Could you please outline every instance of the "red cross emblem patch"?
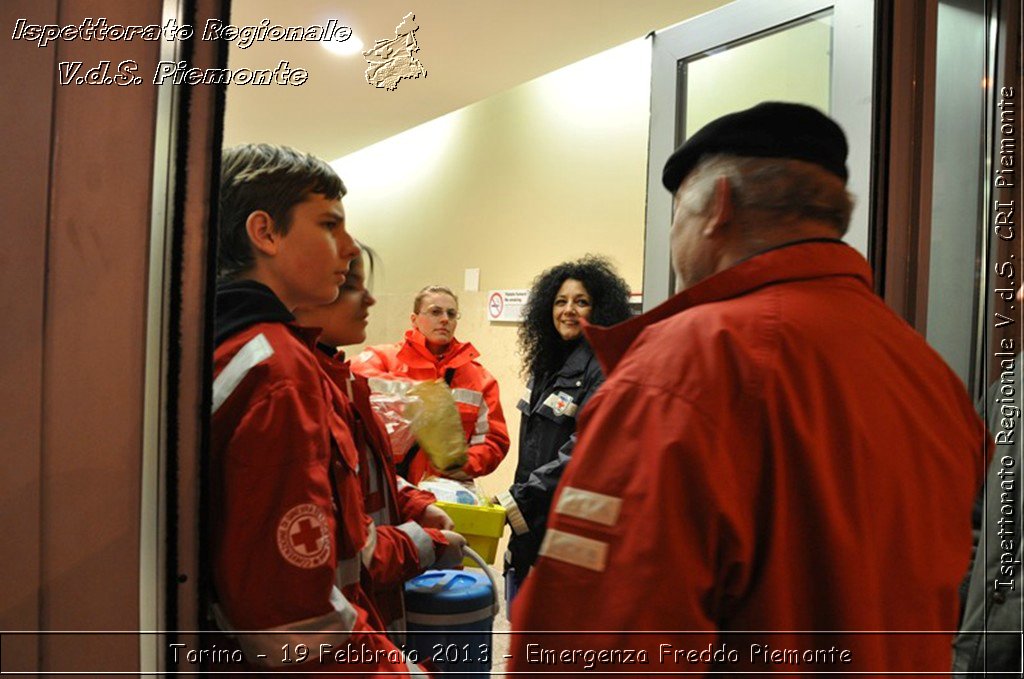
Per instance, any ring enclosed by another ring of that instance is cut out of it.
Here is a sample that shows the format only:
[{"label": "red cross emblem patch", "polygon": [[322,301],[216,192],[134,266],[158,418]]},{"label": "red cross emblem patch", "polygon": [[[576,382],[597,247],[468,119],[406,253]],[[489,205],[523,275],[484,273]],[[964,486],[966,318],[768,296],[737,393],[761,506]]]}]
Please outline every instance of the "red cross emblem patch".
[{"label": "red cross emblem patch", "polygon": [[289,564],[306,569],[312,569],[327,562],[331,554],[331,545],[327,518],[322,508],[312,503],[305,503],[294,507],[285,514],[277,527],[277,545],[282,556]]},{"label": "red cross emblem patch", "polygon": [[566,413],[573,401],[572,397],[564,392],[558,392],[554,397],[554,403],[550,406],[554,412],[559,415],[563,415]]}]

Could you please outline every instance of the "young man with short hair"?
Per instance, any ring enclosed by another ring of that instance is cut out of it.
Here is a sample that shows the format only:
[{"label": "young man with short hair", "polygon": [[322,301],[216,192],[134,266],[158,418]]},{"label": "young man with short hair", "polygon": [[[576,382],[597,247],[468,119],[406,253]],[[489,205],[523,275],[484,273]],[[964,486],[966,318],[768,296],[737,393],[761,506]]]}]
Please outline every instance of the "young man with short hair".
[{"label": "young man with short hair", "polygon": [[295,661],[296,654],[282,653],[282,645],[349,649],[344,658],[324,657],[323,670],[420,671],[384,636],[382,623],[360,584],[364,565],[378,540],[389,540],[395,552],[422,567],[460,562],[462,537],[416,526],[380,534],[364,511],[358,471],[360,455],[343,415],[347,406],[344,395],[324,372],[314,353],[318,330],[297,326],[292,311],[298,306],[333,302],[358,247],[346,230],[342,182],[325,162],[287,148],[257,143],[225,150],[222,158],[213,400],[211,512],[215,613],[222,630],[236,635],[248,663],[279,668]]}]

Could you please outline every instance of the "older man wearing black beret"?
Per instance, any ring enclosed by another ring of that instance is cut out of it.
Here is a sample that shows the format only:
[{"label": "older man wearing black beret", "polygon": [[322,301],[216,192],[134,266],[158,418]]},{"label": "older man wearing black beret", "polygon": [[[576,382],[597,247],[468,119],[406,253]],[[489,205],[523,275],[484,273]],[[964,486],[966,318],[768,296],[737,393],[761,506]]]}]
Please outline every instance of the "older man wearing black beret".
[{"label": "older man wearing black beret", "polygon": [[860,254],[842,242],[853,203],[845,188],[847,144],[842,129],[822,113],[804,105],[770,102],[713,121],[680,146],[664,167],[663,184],[673,194],[672,259],[678,282],[678,294],[649,313],[610,329],[588,328],[587,335],[609,378],[579,418],[579,442],[555,499],[540,557],[513,607],[512,671],[575,671],[587,667],[632,672],[697,671],[863,672],[948,671],[958,612],[957,590],[971,554],[971,508],[990,443],[961,382],[930,347],[873,293],[870,267]]}]

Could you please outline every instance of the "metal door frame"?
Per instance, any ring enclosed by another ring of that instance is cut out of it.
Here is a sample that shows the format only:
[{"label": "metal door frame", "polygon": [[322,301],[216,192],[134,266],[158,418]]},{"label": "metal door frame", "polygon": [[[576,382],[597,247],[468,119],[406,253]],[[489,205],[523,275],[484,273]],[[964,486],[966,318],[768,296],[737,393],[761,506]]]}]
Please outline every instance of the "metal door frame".
[{"label": "metal door frame", "polygon": [[807,16],[831,9],[833,14],[832,84],[842,83],[831,88],[831,114],[843,128],[849,140],[849,189],[857,199],[846,241],[866,255],[870,251],[871,239],[869,226],[874,62],[874,3],[863,0],[789,0],[767,3],[762,0],[737,0],[730,4],[654,34],[652,49],[651,115],[648,160],[648,179],[643,282],[643,307],[646,312],[672,295],[672,272],[669,251],[669,233],[671,221],[671,195],[661,186],[661,172],[667,158],[682,140],[678,115],[678,71],[680,61],[713,49],[769,32]]}]

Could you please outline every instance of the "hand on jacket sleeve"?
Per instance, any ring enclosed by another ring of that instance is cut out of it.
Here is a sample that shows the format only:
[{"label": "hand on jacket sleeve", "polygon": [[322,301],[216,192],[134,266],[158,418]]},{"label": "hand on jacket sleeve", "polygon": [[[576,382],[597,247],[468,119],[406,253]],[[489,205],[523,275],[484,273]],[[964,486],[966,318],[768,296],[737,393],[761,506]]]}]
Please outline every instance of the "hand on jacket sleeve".
[{"label": "hand on jacket sleeve", "polygon": [[420,520],[425,509],[435,503],[437,499],[433,494],[427,491],[421,490],[400,476],[396,476],[398,512],[403,521],[416,521],[425,526]]},{"label": "hand on jacket sleeve", "polygon": [[448,530],[442,530],[442,535],[447,539],[448,543],[439,556],[433,567],[439,569],[453,568],[461,564],[464,557],[464,549],[466,546],[466,540],[461,534]]},{"label": "hand on jacket sleeve", "polygon": [[375,537],[372,554],[364,554],[364,564],[374,582],[386,585],[400,584],[429,568],[436,567],[436,558],[448,548],[442,531],[422,526],[412,520],[396,526],[386,525],[374,527]]}]

